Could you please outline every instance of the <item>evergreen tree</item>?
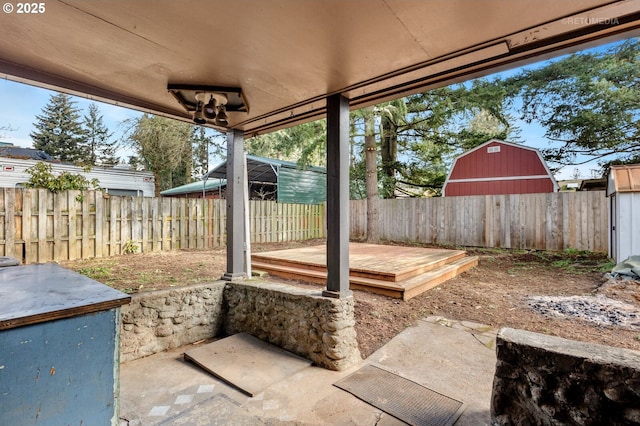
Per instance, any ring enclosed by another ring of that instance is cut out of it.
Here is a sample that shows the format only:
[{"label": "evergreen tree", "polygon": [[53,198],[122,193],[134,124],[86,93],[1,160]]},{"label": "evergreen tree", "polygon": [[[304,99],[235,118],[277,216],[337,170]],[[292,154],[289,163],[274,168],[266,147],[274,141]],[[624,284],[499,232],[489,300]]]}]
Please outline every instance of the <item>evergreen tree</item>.
[{"label": "evergreen tree", "polygon": [[510,78],[496,82],[506,91],[526,123],[537,122],[546,130],[545,137],[555,145],[543,151],[546,160],[563,165],[573,165],[585,163],[594,159],[600,159],[605,168],[611,160],[622,163],[637,160],[640,145],[640,39],[633,38],[602,51],[576,53],[533,69],[525,69]]},{"label": "evergreen tree", "polygon": [[138,156],[134,155],[130,155],[128,158],[127,163],[130,166],[135,170],[141,171],[146,169],[145,168],[142,161]]},{"label": "evergreen tree", "polygon": [[209,159],[212,149],[216,155],[222,157],[222,147],[214,142],[214,137],[207,135],[205,127],[199,126],[194,126],[192,130],[191,139],[193,148],[192,173],[192,179],[198,179],[208,172],[209,168]]},{"label": "evergreen tree", "polygon": [[[501,86],[480,78],[469,84],[462,84],[436,89],[394,101],[380,104],[372,108],[353,111],[351,115],[351,162],[350,185],[352,198],[392,198],[399,191],[411,196],[425,193],[438,194],[445,180],[450,161],[456,154],[479,145],[492,138],[512,140],[517,130],[509,125],[511,119],[506,110],[506,90]],[[247,140],[247,151],[256,155],[296,161],[300,164],[324,165],[326,138],[326,121],[319,120]],[[378,171],[376,180],[374,174],[374,168]]]},{"label": "evergreen tree", "polygon": [[326,120],[322,119],[317,121],[306,123],[290,128],[251,138],[246,141],[246,151],[251,154],[264,157],[296,162],[302,167],[310,165],[316,165],[323,166],[326,162]]},{"label": "evergreen tree", "polygon": [[202,126],[193,126],[191,141],[193,149],[192,170],[192,180],[198,180],[209,171],[210,166],[209,161],[212,156],[219,159],[226,157],[226,135],[215,130],[206,128]]},{"label": "evergreen tree", "polygon": [[34,124],[36,131],[30,133],[34,148],[42,150],[57,159],[64,161],[78,163],[89,163],[90,159],[83,145],[86,137],[86,131],[83,127],[79,111],[69,96],[61,93],[51,96],[48,103],[42,110],[42,114],[36,116],[37,120]]},{"label": "evergreen tree", "polygon": [[112,135],[104,124],[103,117],[99,112],[98,106],[93,103],[89,105],[88,114],[84,116],[84,124],[87,134],[86,144],[88,152],[86,153],[89,164],[94,165],[113,165],[118,164],[119,158],[115,155],[117,148],[117,141],[110,142],[109,139]]},{"label": "evergreen tree", "polygon": [[367,205],[367,220],[366,233],[367,241],[373,243],[379,242],[380,236],[378,218],[379,220],[379,202],[378,179],[378,170],[377,147],[375,127],[376,121],[376,111],[375,107],[368,107],[363,110],[364,125],[365,159],[365,182]]}]

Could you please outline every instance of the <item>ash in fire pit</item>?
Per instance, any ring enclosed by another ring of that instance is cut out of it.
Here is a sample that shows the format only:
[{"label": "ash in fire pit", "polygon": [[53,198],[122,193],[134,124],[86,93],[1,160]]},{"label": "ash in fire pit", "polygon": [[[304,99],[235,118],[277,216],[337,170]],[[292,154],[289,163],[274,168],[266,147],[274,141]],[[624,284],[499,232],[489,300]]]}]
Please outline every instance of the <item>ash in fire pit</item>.
[{"label": "ash in fire pit", "polygon": [[537,312],[547,316],[556,316],[576,318],[595,323],[601,326],[614,326],[621,327],[633,330],[640,330],[640,312],[636,306],[602,296],[575,296],[565,297],[535,296],[527,299],[528,306]]}]

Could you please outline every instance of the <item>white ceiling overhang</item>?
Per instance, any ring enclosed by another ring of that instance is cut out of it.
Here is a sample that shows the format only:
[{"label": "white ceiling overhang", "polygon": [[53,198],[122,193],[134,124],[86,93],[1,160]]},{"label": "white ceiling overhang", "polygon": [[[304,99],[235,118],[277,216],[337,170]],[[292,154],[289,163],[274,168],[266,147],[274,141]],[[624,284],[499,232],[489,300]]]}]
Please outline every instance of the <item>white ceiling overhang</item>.
[{"label": "white ceiling overhang", "polygon": [[589,0],[228,0],[209,1],[193,0],[69,0],[45,2],[43,13],[0,13],[0,77],[189,121],[192,116],[167,89],[169,85],[197,85],[239,88],[248,106],[248,112],[229,112],[229,127],[243,131],[248,135],[263,133],[324,116],[327,95],[344,94],[353,108],[369,105],[584,48],[588,46],[637,35],[640,30],[640,0],[615,1]]}]

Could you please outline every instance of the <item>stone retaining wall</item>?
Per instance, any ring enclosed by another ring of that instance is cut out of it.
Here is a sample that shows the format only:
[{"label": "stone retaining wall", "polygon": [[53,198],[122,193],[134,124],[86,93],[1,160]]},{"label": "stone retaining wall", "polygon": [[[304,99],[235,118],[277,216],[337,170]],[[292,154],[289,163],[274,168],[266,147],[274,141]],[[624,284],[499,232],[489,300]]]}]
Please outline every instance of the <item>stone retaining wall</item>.
[{"label": "stone retaining wall", "polygon": [[499,331],[497,342],[497,364],[493,387],[491,414],[495,425],[537,424],[541,425],[562,424],[596,425],[611,424],[640,424],[640,352],[631,350],[573,341],[541,334],[505,328]]},{"label": "stone retaining wall", "polygon": [[222,329],[223,313],[223,293],[225,282],[200,284],[174,289],[134,294],[130,304],[122,306],[121,355],[121,363],[157,353],[218,335]]},{"label": "stone retaining wall", "polygon": [[356,339],[353,298],[334,299],[321,296],[321,291],[311,290],[273,283],[247,281],[247,282],[229,284],[225,290],[225,301],[227,313],[223,328],[228,335],[244,332],[254,335],[260,339],[312,360],[317,365],[334,370],[341,370],[351,367],[361,359]]},{"label": "stone retaining wall", "polygon": [[139,293],[132,296],[131,304],[122,306],[121,361],[124,362],[220,335],[246,332],[270,343],[312,360],[315,364],[329,369],[338,370],[350,367],[361,359],[356,339],[353,298],[337,299],[322,297],[321,292],[279,284],[251,281],[231,283],[221,281],[213,283],[195,285],[168,290]]}]

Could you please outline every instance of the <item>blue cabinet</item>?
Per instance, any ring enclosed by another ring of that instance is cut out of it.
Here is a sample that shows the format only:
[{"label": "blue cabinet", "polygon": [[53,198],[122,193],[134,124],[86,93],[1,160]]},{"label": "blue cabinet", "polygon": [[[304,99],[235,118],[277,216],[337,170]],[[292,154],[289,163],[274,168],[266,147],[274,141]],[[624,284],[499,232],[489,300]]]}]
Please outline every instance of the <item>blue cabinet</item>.
[{"label": "blue cabinet", "polygon": [[130,296],[54,264],[0,267],[0,425],[118,425],[118,395],[120,306],[129,302]]}]

